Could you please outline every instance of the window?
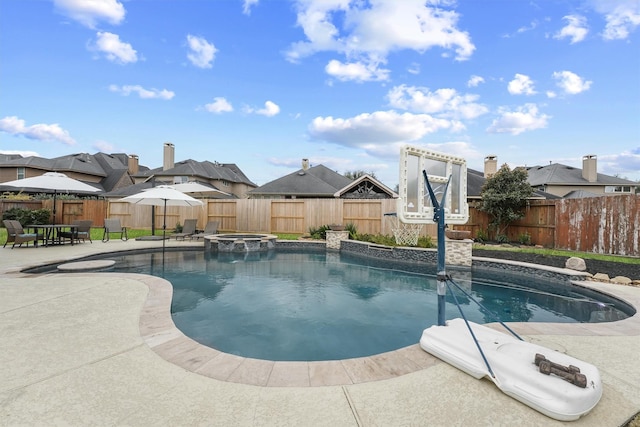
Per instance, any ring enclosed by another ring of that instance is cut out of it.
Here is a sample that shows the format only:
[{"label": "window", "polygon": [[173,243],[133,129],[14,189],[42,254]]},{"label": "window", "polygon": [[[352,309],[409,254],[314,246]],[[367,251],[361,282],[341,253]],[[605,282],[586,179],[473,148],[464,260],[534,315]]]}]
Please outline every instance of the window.
[{"label": "window", "polygon": [[630,186],[606,186],[605,189],[605,193],[631,193],[632,191],[632,187]]},{"label": "window", "polygon": [[188,182],[188,177],[186,176],[174,176],[173,181],[174,184],[179,184]]},{"label": "window", "polygon": [[26,172],[24,167],[18,167],[17,170],[17,179],[24,179],[26,176]]},{"label": "window", "polygon": [[230,186],[230,182],[226,180],[222,180],[222,185],[226,187],[229,187]]}]

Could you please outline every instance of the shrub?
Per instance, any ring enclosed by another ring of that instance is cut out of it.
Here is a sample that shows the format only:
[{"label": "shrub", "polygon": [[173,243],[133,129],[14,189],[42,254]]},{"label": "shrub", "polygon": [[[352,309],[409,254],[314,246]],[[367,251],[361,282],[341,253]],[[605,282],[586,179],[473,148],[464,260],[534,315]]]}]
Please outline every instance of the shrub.
[{"label": "shrub", "polygon": [[531,245],[531,236],[527,233],[526,232],[520,234],[518,239],[520,243],[520,244],[527,245]]},{"label": "shrub", "polygon": [[42,209],[32,210],[20,208],[12,208],[5,211],[2,216],[2,220],[18,220],[21,224],[23,226],[34,224],[46,224],[50,222],[51,212],[47,209]]},{"label": "shrub", "polygon": [[480,243],[485,243],[488,239],[488,235],[486,231],[481,229],[478,229],[476,233],[476,241]]},{"label": "shrub", "polygon": [[357,239],[357,228],[355,224],[350,222],[351,223],[347,223],[345,227],[345,230],[349,232],[349,238],[354,240]]},{"label": "shrub", "polygon": [[508,236],[504,234],[498,234],[496,237],[496,242],[500,244],[508,243],[509,241]]},{"label": "shrub", "polygon": [[433,248],[437,246],[433,241],[431,237],[432,236],[422,236],[418,238],[417,247],[426,248]]},{"label": "shrub", "polygon": [[[393,247],[400,246],[396,242],[395,237],[390,235],[384,235],[362,234],[358,234],[356,240],[361,241]],[[435,246],[431,237],[432,236],[424,236],[419,238],[415,247],[428,248],[434,248]]]},{"label": "shrub", "polygon": [[323,225],[316,228],[311,227],[309,228],[309,232],[310,236],[314,239],[322,240],[326,240],[326,231],[331,229],[329,225]]},{"label": "shrub", "polygon": [[377,244],[388,246],[397,246],[394,236],[384,235],[363,234],[359,234],[356,240],[361,241]]}]

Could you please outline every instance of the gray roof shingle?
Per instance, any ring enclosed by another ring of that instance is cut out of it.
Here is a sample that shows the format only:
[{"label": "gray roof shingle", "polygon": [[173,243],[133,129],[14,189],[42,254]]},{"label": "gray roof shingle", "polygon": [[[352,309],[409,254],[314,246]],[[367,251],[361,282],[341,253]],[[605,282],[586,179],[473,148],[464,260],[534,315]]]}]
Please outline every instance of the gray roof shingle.
[{"label": "gray roof shingle", "polygon": [[301,197],[333,197],[336,192],[351,183],[352,180],[322,165],[318,165],[307,169],[308,170],[300,169],[292,173],[265,184],[248,192],[251,195],[287,195]]},{"label": "gray roof shingle", "polygon": [[528,180],[531,186],[535,187],[545,185],[596,185],[600,186],[605,185],[623,185],[636,184],[635,182],[616,177],[598,173],[596,182],[590,182],[582,177],[582,169],[556,163],[544,166],[534,166],[526,168],[529,176]]},{"label": "gray roof shingle", "polygon": [[225,164],[207,161],[201,162],[190,159],[175,163],[173,168],[164,171],[163,167],[141,171],[135,177],[168,176],[187,176],[201,178],[205,180],[224,180],[233,183],[242,183],[250,186],[257,187],[257,185],[248,179],[244,173],[234,164]]}]

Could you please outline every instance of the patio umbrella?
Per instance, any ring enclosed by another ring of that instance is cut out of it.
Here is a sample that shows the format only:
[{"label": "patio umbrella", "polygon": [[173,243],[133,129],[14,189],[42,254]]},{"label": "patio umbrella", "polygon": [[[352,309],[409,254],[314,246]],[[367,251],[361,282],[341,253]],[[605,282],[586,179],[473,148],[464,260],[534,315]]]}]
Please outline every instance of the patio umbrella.
[{"label": "patio umbrella", "polygon": [[42,175],[6,182],[0,183],[0,186],[6,186],[24,189],[37,190],[54,190],[53,209],[53,222],[55,222],[56,212],[56,196],[59,191],[77,193],[98,192],[102,190],[69,177],[63,173],[53,172],[47,172]]},{"label": "patio umbrella", "polygon": [[174,184],[173,188],[184,193],[197,193],[203,195],[207,194],[216,193],[229,196],[230,194],[217,189],[213,187],[196,182],[184,182],[186,183]]},{"label": "patio umbrella", "polygon": [[177,190],[172,186],[160,185],[123,198],[118,200],[121,201],[136,204],[156,206],[164,206],[163,221],[163,253],[165,248],[166,230],[166,206],[202,206],[203,202],[192,197],[182,192]]}]

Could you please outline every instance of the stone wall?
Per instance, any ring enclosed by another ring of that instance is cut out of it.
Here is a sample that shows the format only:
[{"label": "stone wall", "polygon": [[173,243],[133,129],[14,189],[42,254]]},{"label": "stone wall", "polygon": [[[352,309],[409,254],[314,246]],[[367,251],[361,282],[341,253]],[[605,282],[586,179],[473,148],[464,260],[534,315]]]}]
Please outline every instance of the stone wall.
[{"label": "stone wall", "polygon": [[473,241],[470,239],[457,240],[453,239],[445,238],[445,262],[447,265],[462,266],[466,266],[470,267],[472,264],[472,249]]},{"label": "stone wall", "polygon": [[349,231],[340,231],[326,230],[326,245],[327,249],[340,250],[340,245],[342,240],[349,240]]}]

